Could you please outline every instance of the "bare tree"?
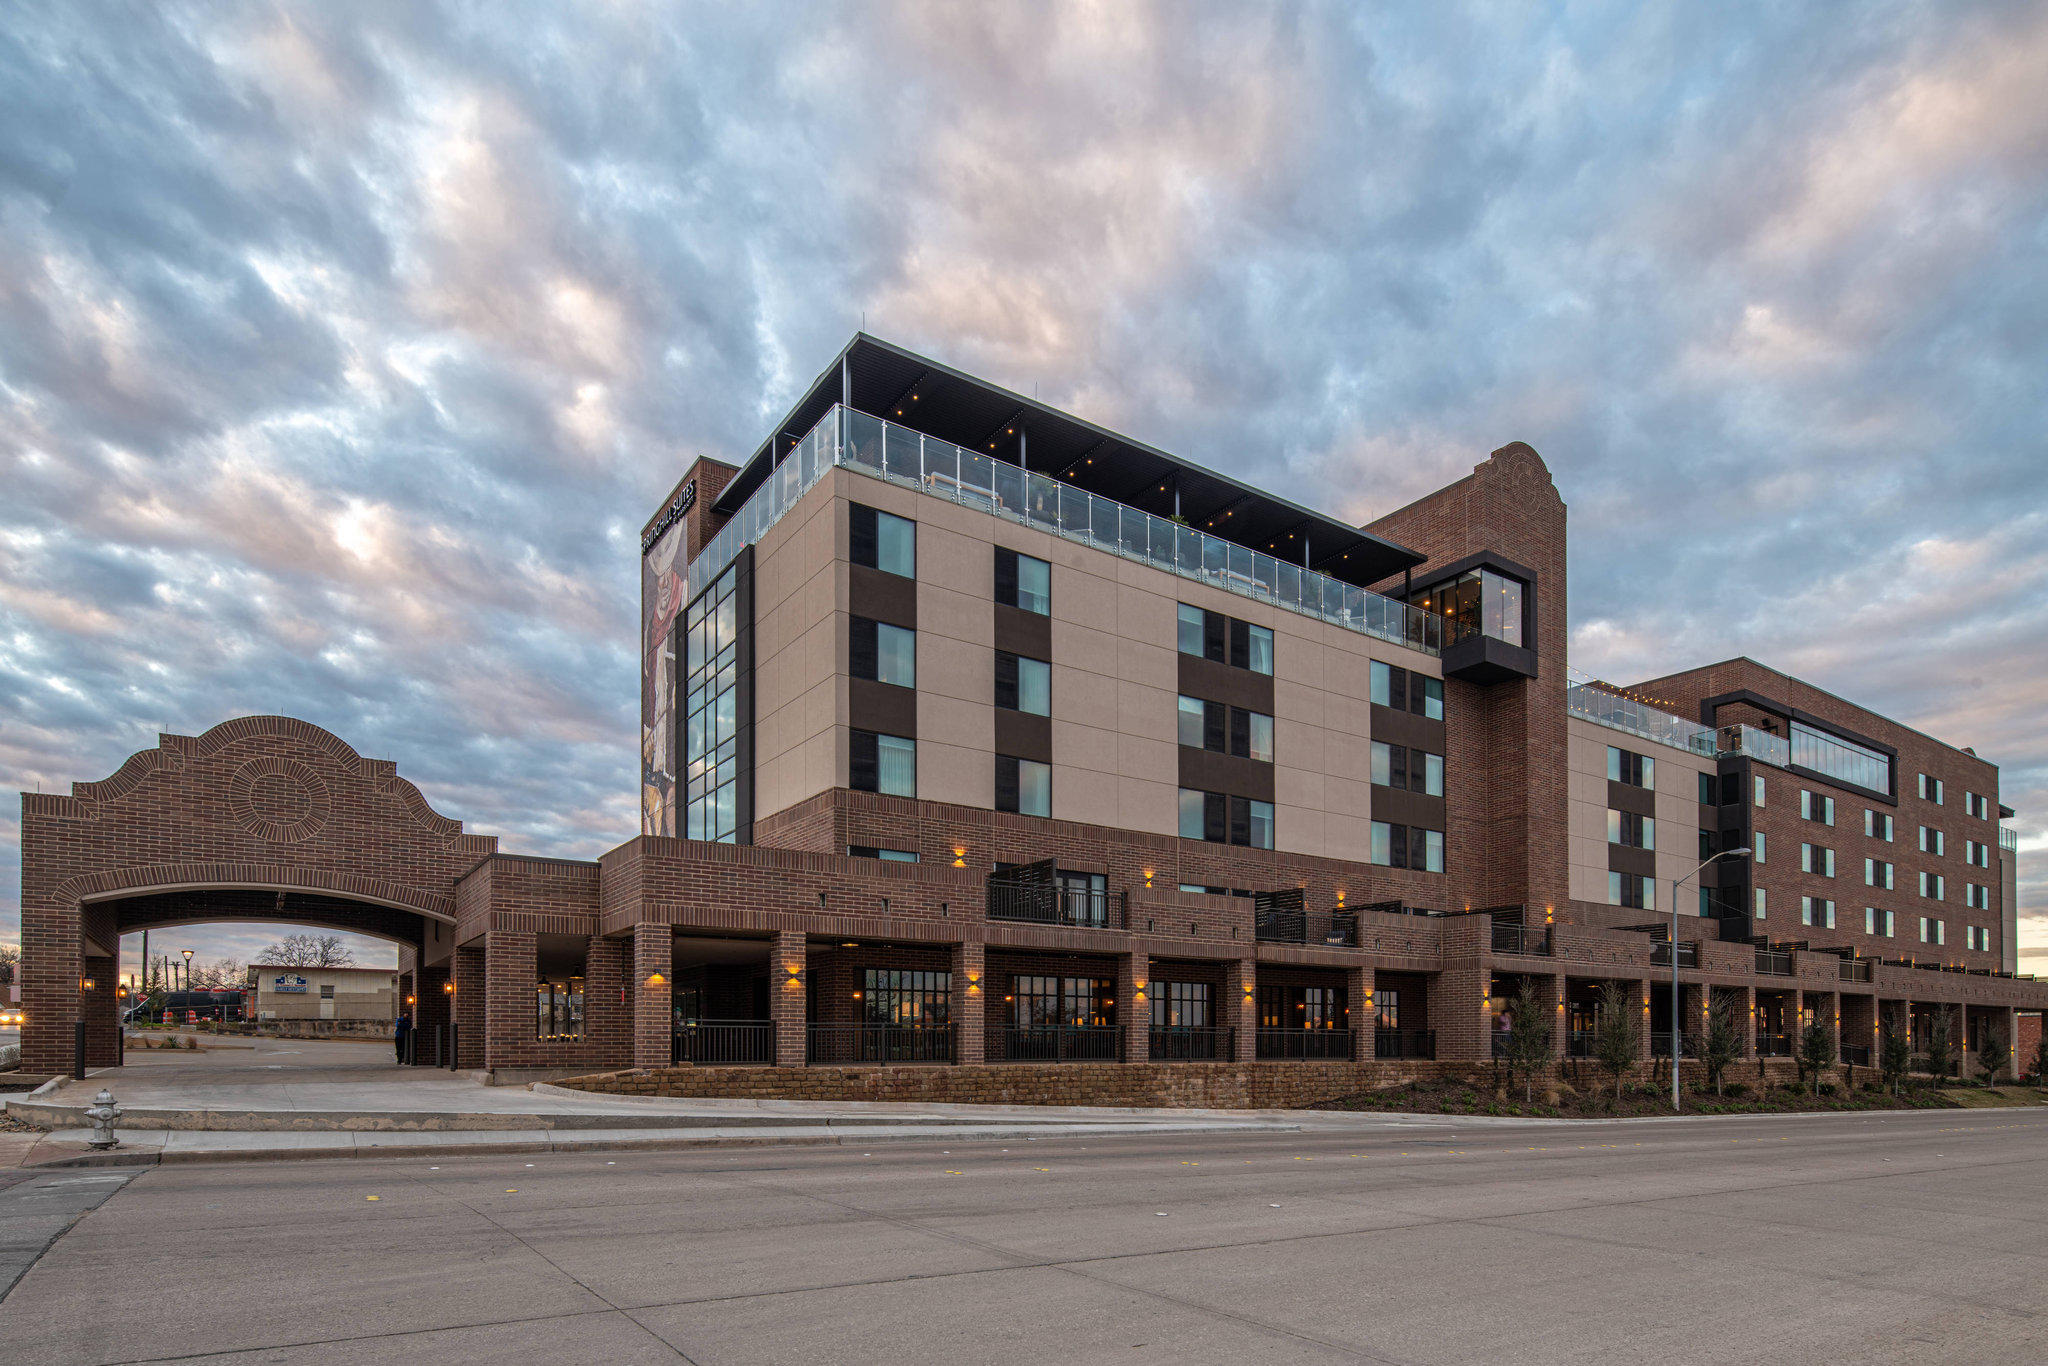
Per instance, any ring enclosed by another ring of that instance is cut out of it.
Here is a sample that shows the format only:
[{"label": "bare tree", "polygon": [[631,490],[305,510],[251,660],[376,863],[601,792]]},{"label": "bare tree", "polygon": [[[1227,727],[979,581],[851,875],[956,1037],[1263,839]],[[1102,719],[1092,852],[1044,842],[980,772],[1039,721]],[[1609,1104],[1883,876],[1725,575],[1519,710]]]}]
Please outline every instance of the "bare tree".
[{"label": "bare tree", "polygon": [[354,964],[353,954],[339,935],[291,934],[263,951],[256,960],[260,963],[292,967],[346,967]]},{"label": "bare tree", "polygon": [[0,945],[0,986],[10,985],[14,982],[19,958],[19,949],[12,945]]},{"label": "bare tree", "polygon": [[243,964],[236,959],[223,957],[206,966],[195,966],[192,973],[195,988],[205,990],[230,990],[243,986],[246,980],[246,971]]}]

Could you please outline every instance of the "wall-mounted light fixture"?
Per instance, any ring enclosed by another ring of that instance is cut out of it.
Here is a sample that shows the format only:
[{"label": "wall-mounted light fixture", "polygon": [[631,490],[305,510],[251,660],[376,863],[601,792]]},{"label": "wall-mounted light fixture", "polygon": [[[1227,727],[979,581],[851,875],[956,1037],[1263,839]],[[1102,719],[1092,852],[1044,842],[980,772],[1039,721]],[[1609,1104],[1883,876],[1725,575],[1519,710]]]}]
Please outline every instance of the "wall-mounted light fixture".
[{"label": "wall-mounted light fixture", "polygon": [[953,866],[958,867],[965,867],[964,856],[967,850],[963,847],[955,847]]},{"label": "wall-mounted light fixture", "polygon": [[667,985],[668,980],[664,974],[657,970],[649,974],[646,980],[646,985],[655,988]]},{"label": "wall-mounted light fixture", "polygon": [[90,991],[94,989],[96,985],[95,979],[88,977],[82,977],[79,984],[82,991]]},{"label": "wall-mounted light fixture", "polygon": [[444,983],[444,992],[452,995],[456,990],[456,984],[452,981]]},{"label": "wall-mounted light fixture", "polygon": [[967,973],[967,990],[970,995],[979,994],[981,989],[981,978],[979,973]]}]

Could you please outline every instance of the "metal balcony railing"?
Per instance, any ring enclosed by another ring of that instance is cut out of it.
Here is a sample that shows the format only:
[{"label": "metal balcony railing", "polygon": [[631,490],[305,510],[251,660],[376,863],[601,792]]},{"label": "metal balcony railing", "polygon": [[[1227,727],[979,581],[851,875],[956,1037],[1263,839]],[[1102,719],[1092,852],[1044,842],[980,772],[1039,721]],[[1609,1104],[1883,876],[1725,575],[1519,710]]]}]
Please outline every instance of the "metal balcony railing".
[{"label": "metal balcony railing", "polygon": [[1793,1055],[1790,1035],[1780,1033],[1759,1033],[1756,1037],[1756,1049],[1758,1057],[1789,1057]]},{"label": "metal balcony railing", "polygon": [[[1682,941],[1677,946],[1677,965],[1682,969],[1696,968],[1698,960],[1698,944],[1693,941]],[[1668,941],[1655,941],[1652,947],[1652,965],[1666,967],[1672,966],[1672,944]]]},{"label": "metal balcony railing", "polygon": [[1855,982],[1870,982],[1874,980],[1874,964],[1869,960],[1844,958],[1838,965],[1838,979],[1842,981]]},{"label": "metal balcony railing", "polygon": [[761,1020],[696,1020],[677,1025],[672,1033],[672,1064],[715,1065],[773,1064],[776,1060],[775,1031],[773,1022]]},{"label": "metal balcony railing", "polygon": [[1347,1060],[1353,1057],[1354,1041],[1353,1031],[1349,1029],[1312,1029],[1262,1028],[1257,1031],[1256,1056],[1262,1059]]},{"label": "metal balcony railing", "polygon": [[1258,941],[1339,947],[1356,947],[1359,941],[1357,913],[1350,911],[1319,911],[1275,909],[1255,911],[1255,936]]},{"label": "metal balcony railing", "polygon": [[1402,1031],[1381,1029],[1374,1033],[1374,1054],[1376,1058],[1386,1060],[1433,1060],[1436,1055],[1435,1031]]},{"label": "metal balcony railing", "polygon": [[992,1062],[1113,1062],[1122,1060],[1122,1030],[1115,1026],[1047,1025],[1001,1025],[989,1027],[986,1032],[984,1059]]},{"label": "metal balcony railing", "polygon": [[[1667,1030],[1651,1032],[1651,1045],[1653,1057],[1669,1060],[1671,1056],[1671,1032]],[[1701,1044],[1699,1035],[1692,1032],[1683,1032],[1679,1035],[1682,1059],[1697,1058],[1700,1054]]]},{"label": "metal balcony railing", "polygon": [[1496,920],[1492,925],[1491,944],[1493,953],[1544,956],[1549,956],[1552,951],[1550,928],[1546,926],[1527,926]]},{"label": "metal balcony railing", "polygon": [[1590,680],[1583,682],[1569,681],[1574,671],[1568,671],[1567,708],[1571,713],[1602,725],[1656,742],[1686,749],[1696,754],[1712,757],[1716,752],[1716,736],[1713,730],[1608,691]]},{"label": "metal balcony railing", "polygon": [[1872,1049],[1870,1045],[1842,1045],[1838,1050],[1841,1062],[1847,1065],[1868,1067],[1872,1065]]},{"label": "metal balcony railing", "polygon": [[1755,970],[1760,975],[1791,976],[1795,973],[1794,959],[1792,951],[1760,948],[1755,951]]},{"label": "metal balcony railing", "polygon": [[1148,1056],[1153,1061],[1232,1061],[1235,1057],[1235,1030],[1229,1027],[1159,1026],[1150,1028]]},{"label": "metal balcony railing", "polygon": [[890,1064],[909,1063],[948,1063],[955,1060],[955,1027],[951,1024],[914,1024],[910,1025],[858,1023],[854,1024],[811,1024],[808,1028],[808,1062],[814,1065]]}]

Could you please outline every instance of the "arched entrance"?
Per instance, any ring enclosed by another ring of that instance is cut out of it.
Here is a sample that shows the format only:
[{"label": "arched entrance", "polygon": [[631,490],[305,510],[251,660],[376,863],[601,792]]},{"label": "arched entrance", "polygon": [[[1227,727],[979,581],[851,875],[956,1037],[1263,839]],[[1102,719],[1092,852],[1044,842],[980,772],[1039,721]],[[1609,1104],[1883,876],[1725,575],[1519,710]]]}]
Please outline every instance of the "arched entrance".
[{"label": "arched entrance", "polygon": [[85,1021],[87,1066],[111,1066],[119,1061],[116,982],[121,934],[159,926],[237,920],[298,923],[372,935],[402,944],[401,969],[415,968],[420,1023],[446,1019],[457,937],[457,883],[496,851],[496,838],[464,834],[460,823],[437,814],[390,761],[367,759],[324,729],[289,717],[249,717],[223,724],[196,738],[167,735],[101,782],[74,784],[71,795],[24,794],[22,831],[23,1068],[31,1072],[60,1072],[72,1066],[76,1022]]}]

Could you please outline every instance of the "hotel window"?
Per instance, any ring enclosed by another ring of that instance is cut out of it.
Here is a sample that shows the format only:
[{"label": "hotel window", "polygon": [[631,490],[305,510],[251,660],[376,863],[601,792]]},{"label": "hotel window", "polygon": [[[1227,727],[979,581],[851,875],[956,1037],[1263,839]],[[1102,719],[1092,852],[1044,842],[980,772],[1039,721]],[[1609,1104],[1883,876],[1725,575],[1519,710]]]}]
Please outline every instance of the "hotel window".
[{"label": "hotel window", "polygon": [[918,852],[870,846],[850,845],[846,848],[848,856],[914,864],[919,862]]},{"label": "hotel window", "polygon": [[1370,823],[1369,860],[1376,865],[1439,873],[1443,871],[1443,833],[1436,830],[1375,821]]},{"label": "hotel window", "polygon": [[1966,906],[1975,909],[1990,909],[1989,889],[1987,885],[1966,883]]},{"label": "hotel window", "polygon": [[1374,703],[1434,720],[1444,720],[1442,680],[1376,661],[1372,661],[1369,671],[1370,700]]},{"label": "hotel window", "polygon": [[1270,629],[1186,604],[1178,604],[1177,640],[1180,653],[1194,655],[1268,676],[1273,672],[1274,639]]},{"label": "hotel window", "polygon": [[1866,808],[1864,827],[1866,836],[1890,842],[1894,839],[1894,819],[1892,815]]},{"label": "hotel window", "polygon": [[1754,832],[1752,843],[1752,861],[1757,864],[1767,863],[1767,839],[1766,832],[1759,830]]},{"label": "hotel window", "polygon": [[1217,702],[1181,696],[1177,705],[1177,738],[1181,745],[1265,762],[1273,762],[1273,721],[1270,716]]},{"label": "hotel window", "polygon": [[1801,924],[1808,926],[1827,928],[1833,928],[1835,924],[1834,913],[1835,908],[1833,900],[1801,896]]},{"label": "hotel window", "polygon": [[682,727],[683,775],[686,802],[683,832],[688,839],[731,842],[737,836],[738,744],[738,568],[727,568],[690,606],[683,620],[684,677],[679,695],[686,699]]},{"label": "hotel window", "polygon": [[1258,848],[1272,848],[1274,839],[1274,814],[1272,803],[1190,789],[1179,789],[1179,834],[1184,838]]},{"label": "hotel window", "polygon": [[1966,926],[1966,946],[1970,951],[1987,952],[1991,949],[1989,927]]},{"label": "hotel window", "polygon": [[863,976],[862,1015],[866,1023],[906,1026],[947,1024],[950,1017],[950,972],[866,969]]},{"label": "hotel window", "polygon": [[1808,843],[1801,846],[1801,868],[1803,872],[1829,877],[1835,876],[1835,862],[1833,849]]},{"label": "hotel window", "polygon": [[1919,875],[1920,895],[1924,898],[1939,900],[1945,900],[1945,879],[1943,875],[1921,871]]},{"label": "hotel window", "polygon": [[1865,933],[1881,937],[1892,937],[1894,933],[1894,912],[1866,906],[1865,917]]},{"label": "hotel window", "polygon": [[1717,779],[1716,775],[1704,772],[1697,775],[1698,781],[1698,802],[1703,805],[1718,805]]},{"label": "hotel window", "polygon": [[995,806],[997,810],[1030,816],[1050,817],[1051,768],[1048,764],[1001,755],[996,757],[996,775]]},{"label": "hotel window", "polygon": [[1986,868],[1990,867],[1989,847],[1987,843],[1966,839],[1965,860],[1967,864]]},{"label": "hotel window", "polygon": [[1891,862],[1866,858],[1865,863],[1865,880],[1867,886],[1889,889],[1894,888],[1894,866]]},{"label": "hotel window", "polygon": [[1924,826],[1919,827],[1920,832],[1919,843],[1921,851],[1939,856],[1945,855],[1945,840],[1942,830]]},{"label": "hotel window", "polygon": [[1753,889],[1753,913],[1755,918],[1760,919],[1767,918],[1767,907],[1766,890],[1760,886]]},{"label": "hotel window", "polygon": [[1980,794],[1966,792],[1965,797],[1966,813],[1975,818],[1989,820],[1991,816],[1989,798]]},{"label": "hotel window", "polygon": [[907,797],[916,796],[916,747],[914,739],[853,729],[850,733],[849,785],[853,790]]},{"label": "hotel window", "polygon": [[1944,804],[1942,780],[1922,773],[1918,775],[1918,786],[1919,796],[1924,800],[1928,800],[1937,805]]},{"label": "hotel window", "polygon": [[1049,715],[1050,666],[1047,662],[998,651],[995,658],[994,702],[996,707],[1041,716]]},{"label": "hotel window", "polygon": [[1835,824],[1835,805],[1832,797],[1802,789],[1801,796],[1801,815],[1805,819],[1831,826]]},{"label": "hotel window", "polygon": [[1655,850],[1655,820],[1637,813],[1611,810],[1607,811],[1608,843],[1638,849]]},{"label": "hotel window", "polygon": [[1640,788],[1651,789],[1655,787],[1655,759],[1630,751],[1610,746],[1607,750],[1607,776],[1609,780]]},{"label": "hotel window", "polygon": [[906,578],[915,578],[915,522],[857,503],[850,504],[850,554],[852,562]]},{"label": "hotel window", "polygon": [[1753,775],[1753,803],[1756,808],[1763,808],[1766,804],[1766,781],[1763,775]]},{"label": "hotel window", "polygon": [[1655,886],[1653,880],[1648,877],[1611,871],[1608,876],[1609,884],[1608,898],[1609,904],[1638,909],[1655,910]]},{"label": "hotel window", "polygon": [[1945,944],[1945,922],[1940,919],[1920,917],[1920,942],[1925,944],[1940,945]]},{"label": "hotel window", "polygon": [[995,551],[995,602],[1040,615],[1050,615],[1050,579],[1048,562],[998,546]]},{"label": "hotel window", "polygon": [[1443,757],[1423,750],[1372,741],[1370,779],[1372,784],[1437,796],[1443,796]]},{"label": "hotel window", "polygon": [[915,688],[916,635],[912,630],[855,616],[849,619],[849,669],[852,677],[910,688]]}]

